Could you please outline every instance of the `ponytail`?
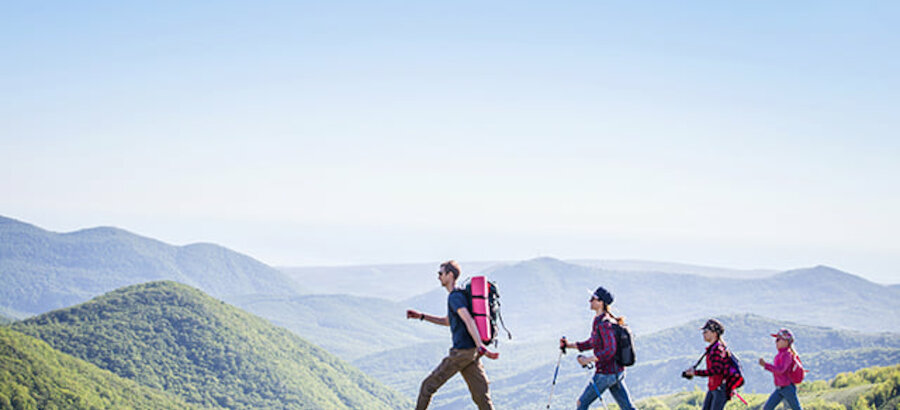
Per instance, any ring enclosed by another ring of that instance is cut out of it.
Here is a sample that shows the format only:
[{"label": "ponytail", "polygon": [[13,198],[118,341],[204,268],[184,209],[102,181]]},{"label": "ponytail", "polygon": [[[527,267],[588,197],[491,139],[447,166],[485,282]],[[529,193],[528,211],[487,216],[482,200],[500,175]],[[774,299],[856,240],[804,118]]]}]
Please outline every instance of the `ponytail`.
[{"label": "ponytail", "polygon": [[604,312],[612,318],[616,320],[617,324],[621,326],[625,326],[625,317],[623,316],[618,316],[618,317],[613,314],[612,313],[608,304],[604,303],[604,309],[603,307]]},{"label": "ponytail", "polygon": [[796,350],[795,350],[793,346],[793,342],[789,345],[789,349],[793,356],[793,357],[798,358],[799,356],[799,355]]}]

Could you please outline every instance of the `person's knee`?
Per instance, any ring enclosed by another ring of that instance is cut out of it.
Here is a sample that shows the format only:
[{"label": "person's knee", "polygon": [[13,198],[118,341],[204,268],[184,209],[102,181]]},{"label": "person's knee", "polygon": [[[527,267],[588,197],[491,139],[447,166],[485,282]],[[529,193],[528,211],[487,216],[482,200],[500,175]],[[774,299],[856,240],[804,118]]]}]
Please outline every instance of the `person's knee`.
[{"label": "person's knee", "polygon": [[429,377],[422,382],[420,389],[420,394],[424,394],[430,396],[434,394],[438,389],[435,382],[434,384]]}]

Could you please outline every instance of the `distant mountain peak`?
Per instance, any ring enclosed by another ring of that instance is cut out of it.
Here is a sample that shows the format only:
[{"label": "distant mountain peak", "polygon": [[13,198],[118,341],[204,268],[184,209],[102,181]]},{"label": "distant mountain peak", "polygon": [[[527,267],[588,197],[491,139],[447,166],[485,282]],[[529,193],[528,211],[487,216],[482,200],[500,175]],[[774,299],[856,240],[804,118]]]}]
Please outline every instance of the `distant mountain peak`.
[{"label": "distant mountain peak", "polygon": [[103,237],[139,236],[141,236],[120,228],[109,226],[97,226],[99,227],[94,227],[82,229],[66,233],[64,235],[80,236]]},{"label": "distant mountain peak", "polygon": [[543,256],[523,261],[516,265],[533,265],[556,266],[566,266],[571,265],[563,260],[551,257]]},{"label": "distant mountain peak", "polygon": [[818,265],[808,268],[802,268],[786,271],[777,276],[795,277],[802,276],[811,276],[820,277],[824,276],[838,278],[838,277],[847,278],[853,277],[855,279],[866,280],[857,276],[826,265]]}]

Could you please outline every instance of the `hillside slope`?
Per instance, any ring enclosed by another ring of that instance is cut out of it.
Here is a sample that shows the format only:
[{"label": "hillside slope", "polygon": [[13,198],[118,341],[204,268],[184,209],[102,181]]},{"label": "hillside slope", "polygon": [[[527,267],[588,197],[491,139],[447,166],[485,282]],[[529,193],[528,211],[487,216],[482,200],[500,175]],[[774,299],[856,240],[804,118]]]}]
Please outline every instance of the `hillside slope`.
[{"label": "hillside slope", "polygon": [[284,329],[279,328],[258,317],[214,299],[191,287],[173,282],[165,281],[132,286],[117,290],[80,305],[47,313],[12,325],[14,329],[41,338],[55,348],[144,385],[173,393],[196,405],[236,408],[409,408],[409,401],[379,384],[361,372]]},{"label": "hillside slope", "polygon": [[[863,410],[895,410],[900,404],[900,365],[865,367],[852,372],[844,372],[830,379],[803,383],[798,386],[798,395],[803,409],[816,410],[840,410],[844,409]],[[637,402],[637,408],[658,410],[675,409],[693,410],[702,408],[704,391],[692,391],[648,398]],[[749,408],[760,408],[768,398],[768,394],[749,394],[745,393],[741,395],[748,401]],[[748,407],[736,400],[731,400],[726,407],[727,410],[747,409]]]},{"label": "hillside slope", "polygon": [[124,379],[84,361],[54,350],[47,343],[4,327],[0,327],[0,409],[26,409],[30,408],[51,409],[89,409],[106,408],[129,409],[182,409],[195,407],[172,395],[140,385],[130,380]]},{"label": "hillside slope", "polygon": [[216,297],[225,299],[246,294],[272,294],[280,295],[300,293],[302,289],[280,272],[249,257],[213,244],[195,244],[177,247],[114,228],[96,228],[61,234],[47,231],[28,224],[0,216],[0,280],[5,284],[0,289],[0,311],[19,318],[73,305],[120,287],[157,280],[173,280],[195,286]]}]

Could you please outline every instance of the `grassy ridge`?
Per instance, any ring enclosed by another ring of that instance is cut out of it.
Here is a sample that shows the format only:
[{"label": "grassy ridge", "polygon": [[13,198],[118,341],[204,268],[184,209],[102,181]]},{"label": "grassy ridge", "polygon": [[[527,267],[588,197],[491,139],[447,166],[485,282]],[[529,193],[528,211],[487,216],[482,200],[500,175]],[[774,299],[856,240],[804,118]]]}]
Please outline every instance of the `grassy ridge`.
[{"label": "grassy ridge", "polygon": [[377,408],[409,407],[409,401],[321,349],[291,333],[185,285],[166,281],[133,286],[115,291],[78,306],[52,312],[14,324],[13,328],[47,341],[53,347],[144,385],[171,392],[191,403],[212,407],[247,408]]},{"label": "grassy ridge", "polygon": [[[803,410],[895,410],[900,404],[900,365],[882,367],[871,367],[852,372],[841,373],[831,380],[823,380],[802,383],[799,387],[798,394]],[[685,410],[694,410],[702,408],[705,391],[684,392],[671,395],[654,397],[637,402],[636,406],[642,410],[664,410],[668,409]],[[760,409],[768,398],[768,394],[742,394],[751,409]],[[738,410],[749,408],[737,400],[731,400],[726,407],[727,410]],[[611,404],[609,408],[616,408],[615,404]]]},{"label": "grassy ridge", "polygon": [[129,409],[181,409],[194,407],[169,394],[143,386],[104,370],[84,361],[54,350],[47,343],[4,327],[0,327],[0,409],[93,409],[106,408]]}]

